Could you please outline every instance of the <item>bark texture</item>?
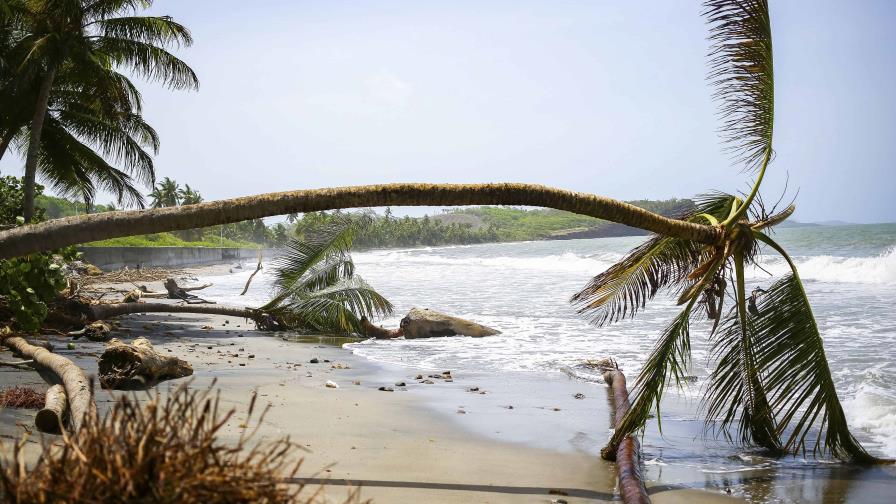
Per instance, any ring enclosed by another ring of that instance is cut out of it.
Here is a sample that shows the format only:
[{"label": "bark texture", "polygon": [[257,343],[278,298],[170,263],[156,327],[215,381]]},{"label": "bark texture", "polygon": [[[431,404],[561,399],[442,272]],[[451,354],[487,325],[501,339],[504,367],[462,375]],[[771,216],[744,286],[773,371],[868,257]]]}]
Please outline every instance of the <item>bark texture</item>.
[{"label": "bark texture", "polygon": [[[619,480],[619,487],[623,502],[627,504],[647,504],[651,503],[640,473],[640,451],[639,444],[636,438],[629,434],[620,444],[615,452],[606,448],[601,452],[602,458],[616,461]],[[619,424],[630,408],[629,397],[624,374],[619,369],[613,369],[604,372],[603,376],[611,391],[614,407],[614,425]]]},{"label": "bark texture", "polygon": [[28,150],[26,156],[25,172],[23,181],[24,201],[24,218],[26,223],[30,223],[34,214],[35,184],[42,131],[47,111],[50,94],[56,73],[55,68],[50,68],[42,80],[35,107],[35,111],[30,126],[30,136]]},{"label": "bark texture", "polygon": [[50,387],[46,394],[45,407],[38,412],[35,417],[35,426],[39,431],[47,433],[59,434],[64,426],[65,417],[68,407],[68,403],[64,387],[58,384]]},{"label": "bark texture", "polygon": [[150,303],[140,302],[138,303],[96,304],[88,306],[88,317],[92,320],[102,320],[117,316],[138,313],[185,313],[229,316],[253,319],[259,314],[256,310],[212,305],[184,305],[165,303]]},{"label": "bark texture", "polygon": [[404,334],[402,329],[387,329],[373,324],[365,317],[361,317],[361,325],[365,336],[377,339],[394,339],[403,336]]},{"label": "bark texture", "polygon": [[539,185],[510,183],[480,184],[426,184],[401,183],[391,184],[303,190],[266,194],[177,207],[113,212],[68,217],[0,232],[0,259],[14,257],[75,244],[117,237],[190,229],[237,222],[270,216],[326,210],[388,206],[522,205],[552,208],[603,219],[669,236],[711,244],[718,242],[722,234],[718,228],[667,218],[623,202],[600,196],[563,190]]},{"label": "bark texture", "polygon": [[20,337],[8,337],[3,340],[3,345],[17,352],[23,356],[33,359],[36,364],[52,372],[63,386],[70,405],[70,424],[73,431],[77,433],[83,424],[87,415],[96,415],[96,408],[91,391],[90,383],[82,369],[66,358],[51,352],[44,348],[31,345]]},{"label": "bark texture", "polygon": [[179,378],[192,375],[193,371],[192,367],[188,362],[172,356],[163,356],[157,352],[146,338],[141,337],[134,340],[132,344],[127,344],[115,339],[110,340],[98,362],[100,384],[105,389],[130,390],[140,390],[152,387],[162,381]]}]

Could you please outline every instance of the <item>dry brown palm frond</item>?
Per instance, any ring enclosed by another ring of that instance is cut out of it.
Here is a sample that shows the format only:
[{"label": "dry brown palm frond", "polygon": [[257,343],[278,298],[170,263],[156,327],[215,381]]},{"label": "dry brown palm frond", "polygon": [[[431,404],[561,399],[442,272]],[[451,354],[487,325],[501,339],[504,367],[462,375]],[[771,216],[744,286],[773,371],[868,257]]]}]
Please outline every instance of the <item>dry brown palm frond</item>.
[{"label": "dry brown palm frond", "polygon": [[[60,444],[45,441],[38,461],[29,468],[25,462],[22,443],[16,445],[11,459],[4,460],[0,472],[0,501],[14,503],[59,502],[76,503],[176,503],[197,504],[252,503],[320,503],[321,490],[306,492],[304,486],[284,483],[284,478],[294,478],[302,461],[296,454],[302,449],[286,437],[270,442],[255,442],[252,430],[230,445],[221,440],[222,429],[233,416],[235,411],[220,412],[220,397],[209,389],[196,391],[182,384],[164,397],[157,392],[143,405],[132,395],[121,396],[102,419],[92,416],[76,436],[62,436]],[[253,396],[245,421],[262,423],[264,415],[253,415],[255,400]],[[347,502],[358,502],[357,492],[350,492]]]}]

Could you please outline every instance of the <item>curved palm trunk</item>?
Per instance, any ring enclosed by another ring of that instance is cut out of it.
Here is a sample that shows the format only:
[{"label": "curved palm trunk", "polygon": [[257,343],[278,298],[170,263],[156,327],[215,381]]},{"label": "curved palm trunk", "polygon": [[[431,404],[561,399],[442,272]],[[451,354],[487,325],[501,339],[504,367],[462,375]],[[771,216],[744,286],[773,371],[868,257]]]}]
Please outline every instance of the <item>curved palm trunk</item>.
[{"label": "curved palm trunk", "polygon": [[34,114],[31,122],[29,146],[27,152],[23,185],[24,197],[24,218],[26,223],[30,223],[34,213],[35,183],[41,136],[44,122],[46,116],[50,93],[56,72],[55,68],[50,68],[44,77],[39,92]]},{"label": "curved palm trunk", "polygon": [[304,190],[265,194],[178,207],[101,213],[87,216],[75,216],[22,227],[0,233],[0,259],[13,257],[75,244],[117,237],[205,227],[285,214],[339,209],[390,206],[520,205],[552,208],[603,219],[643,229],[664,235],[706,243],[716,243],[721,236],[718,228],[668,218],[620,201],[600,196],[563,190],[539,185],[506,183],[486,184],[421,184],[405,183]]}]

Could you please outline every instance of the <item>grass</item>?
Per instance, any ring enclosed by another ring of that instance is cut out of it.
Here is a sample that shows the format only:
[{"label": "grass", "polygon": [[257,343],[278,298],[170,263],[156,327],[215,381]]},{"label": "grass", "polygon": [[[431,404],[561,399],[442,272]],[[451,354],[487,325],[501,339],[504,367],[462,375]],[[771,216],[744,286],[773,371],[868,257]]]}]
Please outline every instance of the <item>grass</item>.
[{"label": "grass", "polygon": [[[258,431],[244,426],[251,422],[260,426],[265,413],[253,417],[255,401],[254,395],[245,417],[236,419],[234,410],[222,414],[219,408],[220,398],[210,390],[194,391],[181,384],[164,399],[156,391],[144,405],[130,395],[121,396],[102,419],[95,417],[88,419],[79,433],[49,441],[44,437],[41,455],[33,465],[24,463],[24,440],[16,445],[11,459],[4,460],[0,469],[0,501],[8,503],[141,503],[186,504],[263,503],[274,504],[323,502],[322,487],[307,489],[304,485],[284,483],[284,478],[294,478],[302,461],[296,455],[302,448],[287,438],[255,443],[252,436]],[[228,444],[220,440],[221,429],[230,422],[242,422],[242,433],[236,442]],[[358,502],[357,491],[350,491],[345,503]]]},{"label": "grass", "polygon": [[107,247],[203,247],[216,248],[220,247],[237,248],[261,248],[261,244],[245,241],[239,241],[226,238],[222,240],[218,238],[205,237],[201,240],[185,240],[171,233],[159,233],[155,234],[115,238],[88,243],[84,246]]}]

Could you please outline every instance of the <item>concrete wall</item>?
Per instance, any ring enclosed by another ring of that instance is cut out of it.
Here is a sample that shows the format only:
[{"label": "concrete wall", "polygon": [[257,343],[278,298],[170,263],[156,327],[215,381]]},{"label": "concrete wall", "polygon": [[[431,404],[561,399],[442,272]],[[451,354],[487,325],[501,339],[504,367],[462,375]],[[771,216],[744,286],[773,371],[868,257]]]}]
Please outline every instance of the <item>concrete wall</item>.
[{"label": "concrete wall", "polygon": [[[80,247],[78,251],[83,252],[85,260],[104,270],[112,270],[121,269],[125,267],[134,268],[138,265],[142,267],[173,267],[192,266],[256,260],[258,249],[222,248],[183,247]],[[264,250],[264,257],[272,257],[273,250]]]}]

